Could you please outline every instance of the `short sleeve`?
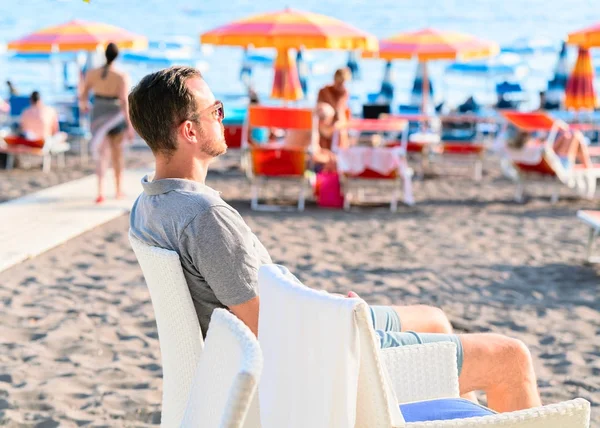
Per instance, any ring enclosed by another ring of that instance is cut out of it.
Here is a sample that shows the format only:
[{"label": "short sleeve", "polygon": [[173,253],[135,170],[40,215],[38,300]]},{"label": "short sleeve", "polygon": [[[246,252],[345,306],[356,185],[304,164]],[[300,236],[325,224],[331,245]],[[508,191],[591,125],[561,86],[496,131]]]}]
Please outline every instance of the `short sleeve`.
[{"label": "short sleeve", "polygon": [[261,263],[254,236],[239,214],[233,209],[223,206],[213,206],[206,211],[196,216],[184,230],[181,237],[182,248],[212,290],[219,301],[227,307],[244,303],[257,296],[257,289],[258,269]]}]

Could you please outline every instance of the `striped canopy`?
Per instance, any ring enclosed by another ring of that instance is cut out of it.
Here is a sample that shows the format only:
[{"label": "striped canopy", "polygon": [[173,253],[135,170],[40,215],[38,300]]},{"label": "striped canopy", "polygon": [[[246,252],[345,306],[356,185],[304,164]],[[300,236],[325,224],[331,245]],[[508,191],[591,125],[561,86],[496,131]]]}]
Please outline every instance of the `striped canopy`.
[{"label": "striped canopy", "polygon": [[297,49],[367,49],[376,50],[378,45],[377,39],[371,35],[339,20],[323,15],[286,8],[281,11],[252,16],[212,30],[201,35],[201,43],[218,45],[239,46],[247,46],[251,45],[256,48]]},{"label": "striped canopy", "polygon": [[586,47],[600,47],[600,23],[594,25],[578,31],[568,34],[567,44],[571,44]]},{"label": "striped canopy", "polygon": [[147,47],[147,39],[141,36],[112,25],[101,23],[74,20],[64,24],[43,29],[8,44],[8,49],[23,52],[92,51],[113,42],[121,48],[131,48],[142,49]]},{"label": "striped canopy", "polygon": [[303,98],[303,90],[299,78],[295,55],[289,49],[279,50],[274,66],[275,70],[271,98],[287,101],[296,101]]},{"label": "striped canopy", "polygon": [[402,33],[380,42],[379,51],[367,51],[362,53],[364,57],[379,58],[387,60],[416,58],[420,61],[441,60],[466,60],[482,58],[492,56],[499,52],[499,46],[493,42],[481,40],[471,35],[454,32],[439,31],[434,29],[424,29],[412,32]]},{"label": "striped canopy", "polygon": [[592,66],[591,57],[588,48],[580,47],[578,57],[574,69],[567,82],[565,93],[565,106],[567,109],[582,110],[592,110],[596,107],[597,103],[594,87],[594,70]]}]

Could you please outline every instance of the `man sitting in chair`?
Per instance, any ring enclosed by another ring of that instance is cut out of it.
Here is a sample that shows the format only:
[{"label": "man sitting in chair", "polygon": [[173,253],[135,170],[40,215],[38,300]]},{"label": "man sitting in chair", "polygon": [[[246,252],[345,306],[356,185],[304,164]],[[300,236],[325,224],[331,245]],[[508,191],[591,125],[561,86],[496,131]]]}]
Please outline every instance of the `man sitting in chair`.
[{"label": "man sitting in chair", "polygon": [[42,102],[38,91],[33,91],[30,97],[31,106],[23,111],[20,118],[20,131],[24,138],[31,140],[43,140],[51,138],[53,143],[60,141],[65,142],[67,135],[59,131],[59,126],[58,115],[55,109],[46,105]]},{"label": "man sitting in chair", "polygon": [[[207,332],[211,314],[215,308],[228,308],[257,334],[260,299],[257,284],[259,266],[272,262],[269,253],[236,210],[222,199],[219,193],[205,183],[208,167],[213,160],[228,150],[224,137],[222,102],[217,101],[198,70],[188,67],[173,67],[145,76],[129,95],[129,108],[132,125],[153,151],[156,167],[154,175],[142,178],[143,191],[131,210],[130,225],[133,236],[150,245],[178,252],[203,335]],[[380,347],[395,347],[427,342],[450,341],[457,345],[457,360],[461,394],[465,395],[477,390],[486,391],[489,407],[500,412],[532,407],[541,405],[530,353],[522,342],[505,336],[487,333],[455,335],[447,316],[439,308],[420,306],[371,306],[372,323],[380,340]]]}]

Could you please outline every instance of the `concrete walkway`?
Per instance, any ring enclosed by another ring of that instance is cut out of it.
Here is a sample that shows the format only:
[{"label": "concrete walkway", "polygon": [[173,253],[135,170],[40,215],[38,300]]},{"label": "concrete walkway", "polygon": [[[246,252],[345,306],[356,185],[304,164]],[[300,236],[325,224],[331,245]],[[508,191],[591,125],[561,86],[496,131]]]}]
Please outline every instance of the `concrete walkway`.
[{"label": "concrete walkway", "polygon": [[96,195],[96,176],[92,175],[56,186],[13,200],[0,204],[0,272],[29,258],[34,257],[77,236],[124,214],[130,211],[131,206],[142,190],[140,179],[150,170],[129,170],[124,173],[123,190],[127,196],[122,200],[114,200],[114,183],[112,171],[108,171],[106,180],[107,200],[98,206],[94,202]]}]

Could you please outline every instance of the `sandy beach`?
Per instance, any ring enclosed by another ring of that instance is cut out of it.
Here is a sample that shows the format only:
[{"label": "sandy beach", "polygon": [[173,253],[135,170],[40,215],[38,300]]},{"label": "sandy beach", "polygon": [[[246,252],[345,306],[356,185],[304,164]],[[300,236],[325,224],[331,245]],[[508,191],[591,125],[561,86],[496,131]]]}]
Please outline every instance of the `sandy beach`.
[{"label": "sandy beach", "polygon": [[[554,206],[549,203],[549,193],[539,186],[532,188],[533,197],[522,205],[512,202],[514,184],[503,178],[492,161],[482,183],[476,184],[467,176],[443,176],[414,182],[416,205],[391,214],[386,206],[357,207],[350,212],[321,209],[310,203],[304,213],[259,213],[249,210],[248,185],[238,171],[211,172],[207,181],[237,208],[277,262],[285,265],[309,286],[344,293],[352,289],[371,304],[431,304],[444,308],[458,332],[501,332],[523,340],[532,351],[544,404],[583,396],[592,403],[592,426],[600,426],[600,298],[599,267],[583,264],[587,228],[575,218],[576,210],[596,208],[598,203],[576,199],[563,190],[562,199]],[[125,215],[40,256],[0,273],[0,423],[9,427],[141,427],[158,424],[160,415],[161,381],[160,353],[151,301],[139,267],[127,239],[128,219]],[[47,177],[29,171],[14,173],[2,185],[2,195],[19,196],[48,183]]]}]

